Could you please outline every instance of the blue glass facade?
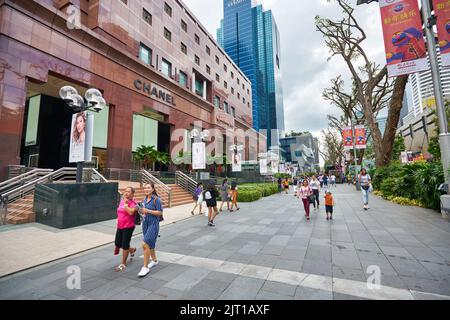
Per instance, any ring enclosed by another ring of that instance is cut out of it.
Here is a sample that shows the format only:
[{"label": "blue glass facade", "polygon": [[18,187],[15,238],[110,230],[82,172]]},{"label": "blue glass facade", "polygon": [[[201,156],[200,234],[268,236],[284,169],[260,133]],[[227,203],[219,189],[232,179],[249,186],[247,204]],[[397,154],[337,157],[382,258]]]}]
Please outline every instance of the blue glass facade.
[{"label": "blue glass facade", "polygon": [[228,54],[249,79],[252,83],[253,127],[257,130],[267,130],[268,146],[278,145],[278,136],[272,138],[271,133],[272,129],[284,130],[284,114],[281,71],[280,66],[280,40],[278,29],[271,11],[264,11],[262,5],[252,6],[252,0],[224,0],[224,17],[223,22],[217,32],[218,40]]}]

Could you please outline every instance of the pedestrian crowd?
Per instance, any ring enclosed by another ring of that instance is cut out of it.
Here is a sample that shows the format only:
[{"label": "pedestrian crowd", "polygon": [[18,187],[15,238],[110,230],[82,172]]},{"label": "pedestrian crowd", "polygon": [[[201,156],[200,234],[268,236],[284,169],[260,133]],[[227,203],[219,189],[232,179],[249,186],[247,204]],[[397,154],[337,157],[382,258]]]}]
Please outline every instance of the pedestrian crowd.
[{"label": "pedestrian crowd", "polygon": [[[159,229],[160,223],[163,219],[163,205],[162,200],[158,195],[154,184],[151,182],[144,185],[146,197],[140,202],[135,199],[135,188],[127,187],[123,194],[117,210],[117,227],[114,254],[118,255],[122,249],[121,264],[115,268],[116,273],[125,270],[128,259],[132,260],[138,248],[129,247],[136,225],[142,225],[143,240],[141,245],[144,253],[144,262],[138,276],[143,277],[147,275],[151,269],[158,265],[158,260],[156,254],[156,243],[159,236]],[[320,192],[324,190],[324,200],[326,220],[332,220],[335,201],[331,189],[336,187],[336,176],[328,173],[310,177],[278,178],[277,182],[279,194],[288,193],[292,183],[294,195],[300,199],[304,209],[306,221],[310,221],[310,209],[312,203],[315,211],[320,211]],[[223,211],[223,207],[226,202],[228,212],[240,211],[237,201],[238,195],[238,185],[234,180],[229,186],[228,179],[224,180],[218,189],[212,182],[205,189],[202,182],[198,183],[193,193],[194,208],[190,212],[195,216],[195,210],[199,208],[198,215],[207,214],[208,220],[207,226],[212,227],[216,226],[214,220],[219,213]],[[366,169],[362,169],[357,177],[357,181],[361,188],[364,210],[369,210],[369,195],[372,191],[371,178]],[[206,202],[207,212],[203,212],[203,202]],[[220,209],[217,203],[217,199],[221,200]]]}]

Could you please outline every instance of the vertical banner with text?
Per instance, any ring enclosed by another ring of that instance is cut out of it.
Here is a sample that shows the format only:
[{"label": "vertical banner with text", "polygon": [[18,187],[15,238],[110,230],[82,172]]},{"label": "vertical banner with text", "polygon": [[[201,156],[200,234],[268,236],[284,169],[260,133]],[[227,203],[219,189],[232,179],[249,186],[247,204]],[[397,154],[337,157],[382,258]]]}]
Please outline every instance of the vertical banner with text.
[{"label": "vertical banner with text", "polygon": [[358,149],[365,149],[366,147],[366,136],[365,127],[362,125],[357,125],[359,126],[355,126],[355,148]]},{"label": "vertical banner with text", "polygon": [[444,66],[450,66],[450,2],[447,0],[433,0],[434,13],[437,18],[437,27],[440,51],[442,64]]},{"label": "vertical banner with text", "polygon": [[205,169],[206,167],[205,143],[201,142],[197,142],[192,144],[192,169],[194,170],[201,169]]},{"label": "vertical banner with text", "polygon": [[420,13],[417,0],[379,0],[384,38],[387,64],[389,77],[394,77],[426,70],[428,69],[427,57]]},{"label": "vertical banner with text", "polygon": [[344,147],[344,150],[349,150],[353,149],[353,141],[352,128],[348,127],[347,128],[343,128],[342,134],[342,138]]}]

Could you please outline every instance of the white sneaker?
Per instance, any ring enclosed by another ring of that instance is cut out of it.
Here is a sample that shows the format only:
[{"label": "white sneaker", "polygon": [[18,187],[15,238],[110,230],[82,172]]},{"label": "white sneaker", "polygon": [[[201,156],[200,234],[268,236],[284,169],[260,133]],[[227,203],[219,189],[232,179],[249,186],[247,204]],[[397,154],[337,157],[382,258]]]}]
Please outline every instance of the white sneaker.
[{"label": "white sneaker", "polygon": [[148,269],[150,269],[156,266],[156,264],[157,266],[159,262],[158,261],[154,261],[152,260],[148,265]]},{"label": "white sneaker", "polygon": [[150,269],[145,267],[142,267],[139,273],[138,272],[138,277],[145,277],[150,271]]}]

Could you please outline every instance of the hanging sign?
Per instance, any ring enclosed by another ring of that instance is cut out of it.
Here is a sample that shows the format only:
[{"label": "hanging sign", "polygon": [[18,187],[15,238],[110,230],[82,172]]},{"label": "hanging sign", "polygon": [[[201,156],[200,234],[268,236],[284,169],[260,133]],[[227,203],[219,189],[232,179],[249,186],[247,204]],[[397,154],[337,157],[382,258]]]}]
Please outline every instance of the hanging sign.
[{"label": "hanging sign", "polygon": [[428,69],[427,57],[420,13],[417,0],[379,0],[380,6],[384,39],[388,73],[388,77],[394,77],[426,70]]},{"label": "hanging sign", "polygon": [[441,60],[443,66],[450,66],[450,2],[447,0],[433,0],[434,13],[437,18],[437,27]]}]

